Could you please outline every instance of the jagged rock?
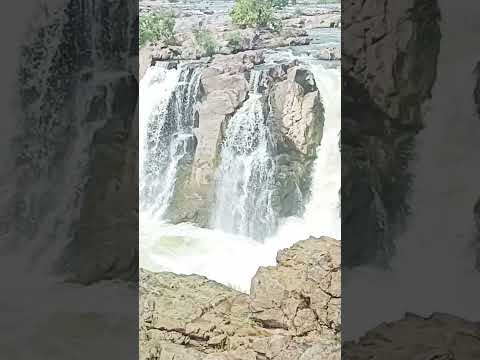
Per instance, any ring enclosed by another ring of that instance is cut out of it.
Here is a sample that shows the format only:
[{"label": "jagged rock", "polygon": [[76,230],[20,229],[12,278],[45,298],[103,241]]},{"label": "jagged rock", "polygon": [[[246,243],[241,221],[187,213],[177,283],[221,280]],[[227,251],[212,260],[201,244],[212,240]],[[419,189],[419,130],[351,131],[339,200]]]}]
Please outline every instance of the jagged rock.
[{"label": "jagged rock", "polygon": [[[253,68],[264,63],[264,53],[261,49],[230,55],[217,55],[203,69],[200,83],[201,95],[198,111],[198,124],[195,130],[197,142],[191,173],[186,180],[187,184],[176,196],[169,217],[175,223],[184,221],[193,222],[203,226],[209,225],[214,193],[214,185],[216,170],[220,160],[219,156],[224,134],[229,121],[248,98],[249,82]],[[298,214],[302,206],[296,197],[299,193],[306,196],[309,186],[309,176],[317,148],[322,138],[324,117],[324,110],[313,74],[293,61],[289,63],[269,65],[264,82],[265,103],[271,104],[273,114],[277,123],[279,144],[276,159],[278,163],[278,183],[273,205],[280,216],[288,216]]]},{"label": "jagged rock", "polygon": [[146,71],[148,67],[150,67],[152,63],[152,50],[150,47],[146,46],[139,49],[139,75],[140,79],[142,78]]},{"label": "jagged rock", "polygon": [[175,222],[188,221],[207,226],[209,222],[213,192],[213,187],[215,172],[218,161],[218,153],[222,138],[225,121],[230,118],[246,99],[248,91],[248,83],[245,72],[252,69],[254,65],[263,62],[263,52],[255,51],[229,56],[216,56],[213,62],[203,71],[200,82],[201,90],[201,100],[198,112],[198,126],[195,130],[195,135],[197,139],[197,144],[190,178],[186,180],[188,184],[184,190],[177,198],[170,217]]},{"label": "jagged rock", "polygon": [[260,268],[252,281],[250,308],[253,314],[253,318],[268,328],[276,328],[285,329],[299,336],[312,331],[321,331],[326,328],[335,332],[340,331],[340,246],[338,241],[330,238],[321,238],[317,241],[307,240],[299,242],[290,248],[279,252],[277,256],[277,267]]},{"label": "jagged rock", "polygon": [[288,70],[286,79],[276,84],[272,97],[274,110],[281,121],[281,127],[286,143],[292,143],[301,154],[309,156],[314,156],[316,148],[320,143],[324,120],[323,115],[323,106],[321,102],[320,94],[317,88],[313,75],[310,71],[295,67]]},{"label": "jagged rock", "polygon": [[313,54],[317,59],[322,60],[340,60],[341,58],[341,53],[340,48],[336,47],[325,47],[320,49],[314,54]]},{"label": "jagged rock", "polygon": [[286,28],[278,33],[274,33],[269,31],[264,31],[260,32],[254,46],[256,49],[267,48],[277,48],[289,46],[295,46],[308,45],[311,41],[307,33],[304,29]]},{"label": "jagged rock", "polygon": [[356,342],[348,342],[343,345],[342,356],[345,360],[353,360],[382,359],[387,358],[393,360],[413,359],[430,360],[436,359],[441,360],[465,360],[476,359],[480,357],[480,324],[467,321],[451,315],[437,313],[425,318],[412,314],[407,314],[402,320],[383,324],[368,332]]},{"label": "jagged rock", "polygon": [[[169,273],[152,273],[141,269],[140,277],[140,360],[172,359],[197,360],[247,360],[251,359],[282,360],[340,360],[340,343],[338,337],[340,319],[333,299],[340,301],[339,265],[340,261],[340,244],[336,239],[324,238],[310,238],[280,252],[277,257],[278,267],[261,268],[252,281],[252,296],[247,295],[197,275],[186,276]],[[266,313],[262,304],[277,296],[278,285],[287,291],[278,298],[288,311],[289,321],[277,320],[283,324],[278,327],[264,326],[263,319]],[[332,301],[325,304],[325,289]],[[307,311],[315,313],[314,317],[304,316]]]},{"label": "jagged rock", "polygon": [[[422,105],[429,99],[435,79],[440,42],[440,14],[437,1],[427,0],[409,0],[400,2],[393,0],[377,1],[373,0],[361,1],[349,0],[344,4],[342,16],[345,26],[342,31],[344,42],[350,45],[342,47],[342,217],[344,249],[344,266],[354,266],[377,260],[385,260],[394,253],[393,229],[405,220],[411,176],[409,172],[415,136],[423,127]],[[374,164],[384,163],[381,167],[372,166],[372,161],[367,159],[375,159]]]}]

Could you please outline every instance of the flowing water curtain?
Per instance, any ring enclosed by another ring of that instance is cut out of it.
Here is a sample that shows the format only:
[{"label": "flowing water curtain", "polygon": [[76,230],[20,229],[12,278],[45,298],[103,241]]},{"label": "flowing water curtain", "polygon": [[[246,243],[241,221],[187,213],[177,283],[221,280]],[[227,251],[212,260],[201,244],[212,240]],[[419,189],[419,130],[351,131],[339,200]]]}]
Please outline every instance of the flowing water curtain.
[{"label": "flowing water curtain", "polygon": [[[161,67],[156,67],[151,71],[161,73],[166,71],[171,72],[170,76],[164,75],[154,79],[152,83],[146,85],[145,94],[154,90],[149,88],[157,84],[157,90],[164,90],[159,99],[153,99],[153,104],[145,103],[146,109],[141,112],[141,125],[143,133],[142,139],[143,153],[141,157],[140,203],[142,210],[146,210],[152,215],[161,218],[166,214],[170,201],[176,190],[176,186],[179,176],[193,160],[196,144],[196,139],[193,132],[200,83],[201,67],[186,66],[179,69],[166,70]],[[167,101],[161,101],[161,96],[166,96]]]},{"label": "flowing water curtain", "polygon": [[[97,176],[94,165],[102,157],[104,148],[99,140],[107,128],[119,135],[116,139],[132,140],[131,113],[123,114],[135,107],[136,98],[130,98],[119,106],[118,97],[136,87],[134,73],[129,71],[136,62],[133,56],[138,47],[135,42],[138,32],[134,20],[137,10],[129,3],[106,4],[102,2],[73,0],[66,2],[40,2],[19,54],[18,79],[18,95],[22,113],[17,118],[17,132],[12,147],[16,161],[16,175],[22,179],[14,197],[5,199],[16,203],[7,205],[6,209],[16,208],[15,220],[19,225],[12,237],[13,242],[22,246],[24,253],[29,252],[50,271],[51,260],[66,256],[68,244],[77,243],[81,249],[87,249],[79,224],[88,222],[86,195],[94,192],[93,182],[100,188],[104,185],[90,179]],[[126,141],[115,149],[115,155],[122,158],[129,150]],[[120,20],[113,23],[105,20],[116,15]],[[109,56],[112,44],[116,50],[115,55]],[[113,173],[122,170],[118,167],[109,173],[113,178]],[[109,41],[103,41],[112,34],[117,34]],[[114,67],[118,70],[112,73],[106,70]]]},{"label": "flowing water curtain", "polygon": [[274,159],[275,141],[272,129],[272,121],[266,94],[262,93],[263,89],[264,73],[258,69],[251,74],[249,98],[229,122],[221,152],[221,163],[218,170],[216,194],[216,205],[214,223],[215,227],[225,231],[249,236],[258,239],[262,239],[269,235],[275,230],[277,223],[277,217],[273,204],[276,176],[276,168]]}]

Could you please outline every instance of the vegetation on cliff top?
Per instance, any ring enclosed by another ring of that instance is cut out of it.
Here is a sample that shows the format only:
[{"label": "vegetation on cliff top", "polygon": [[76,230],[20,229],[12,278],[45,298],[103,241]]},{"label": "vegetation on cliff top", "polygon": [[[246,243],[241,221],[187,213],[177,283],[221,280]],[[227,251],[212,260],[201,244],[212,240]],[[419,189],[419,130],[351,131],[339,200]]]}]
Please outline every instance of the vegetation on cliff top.
[{"label": "vegetation on cliff top", "polygon": [[196,30],[195,29],[194,33],[194,39],[196,47],[202,52],[202,56],[211,56],[215,54],[218,50],[219,46],[212,32],[204,29]]},{"label": "vegetation on cliff top", "polygon": [[152,12],[144,15],[140,15],[139,22],[139,44],[141,48],[149,42],[161,41],[169,45],[175,43],[175,33],[174,29],[175,25],[175,18],[173,13],[169,12],[164,14],[156,12]]},{"label": "vegetation on cliff top", "polygon": [[285,6],[287,1],[285,0],[237,0],[235,5],[230,14],[230,15],[234,24],[241,27],[270,27],[274,29],[279,29],[281,23],[274,13],[274,8]]}]

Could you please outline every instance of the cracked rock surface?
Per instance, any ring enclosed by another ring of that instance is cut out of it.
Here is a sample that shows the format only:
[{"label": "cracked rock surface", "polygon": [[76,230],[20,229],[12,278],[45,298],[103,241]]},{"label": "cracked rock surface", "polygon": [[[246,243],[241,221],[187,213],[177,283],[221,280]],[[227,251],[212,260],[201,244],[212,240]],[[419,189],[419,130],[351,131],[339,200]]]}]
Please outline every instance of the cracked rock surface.
[{"label": "cracked rock surface", "polygon": [[247,295],[198,275],[179,275],[171,273],[153,273],[142,269],[140,275],[140,360],[254,360],[258,359],[275,360],[340,360],[340,242],[334,239],[323,237],[301,241],[287,249],[280,251],[277,256],[277,266],[260,268],[252,280],[251,294]]}]

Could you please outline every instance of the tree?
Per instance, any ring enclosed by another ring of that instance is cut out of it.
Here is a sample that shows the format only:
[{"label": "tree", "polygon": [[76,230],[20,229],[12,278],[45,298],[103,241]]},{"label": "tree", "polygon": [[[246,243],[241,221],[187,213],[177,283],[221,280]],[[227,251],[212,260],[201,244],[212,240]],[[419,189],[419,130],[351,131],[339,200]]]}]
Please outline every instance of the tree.
[{"label": "tree", "polygon": [[280,25],[280,21],[274,16],[274,8],[285,2],[285,0],[237,0],[233,9],[230,13],[233,23],[241,27],[270,27],[274,29],[278,29]]},{"label": "tree", "polygon": [[175,43],[175,34],[174,30],[175,24],[175,18],[173,13],[159,14],[161,13],[148,13],[148,14],[140,16],[139,27],[139,43],[142,48],[147,42],[161,41],[169,45]]}]

